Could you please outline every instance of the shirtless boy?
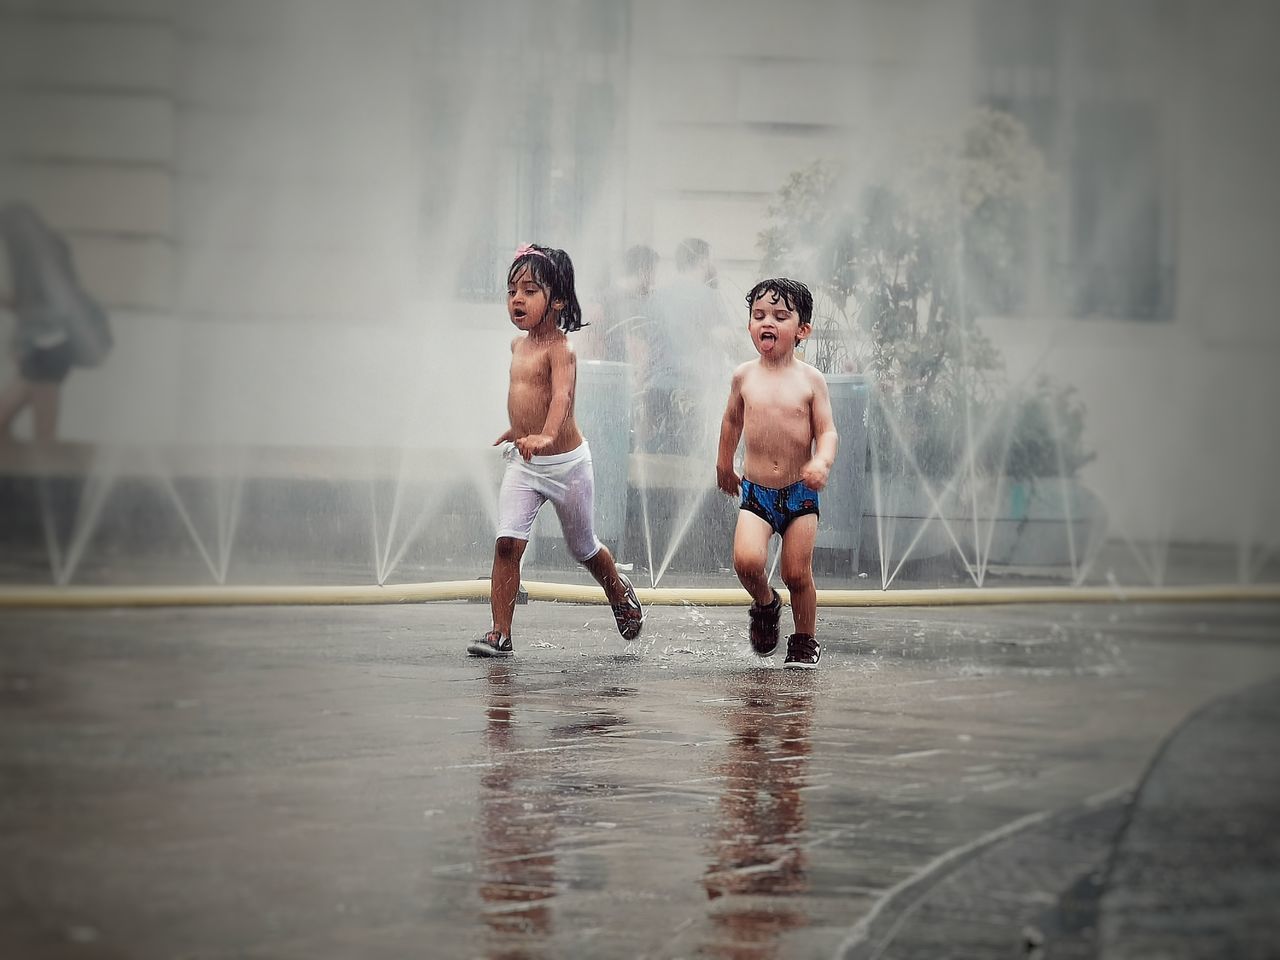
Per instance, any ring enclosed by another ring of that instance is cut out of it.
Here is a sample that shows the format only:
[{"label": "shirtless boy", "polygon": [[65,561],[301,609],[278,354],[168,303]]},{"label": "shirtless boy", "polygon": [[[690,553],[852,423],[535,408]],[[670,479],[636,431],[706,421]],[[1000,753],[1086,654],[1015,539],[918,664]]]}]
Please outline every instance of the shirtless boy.
[{"label": "shirtless boy", "polygon": [[[781,577],[789,591],[795,631],[788,639],[785,668],[814,668],[822,653],[816,634],[816,593],[811,570],[819,517],[819,492],[825,487],[839,444],[825,380],[816,369],[794,355],[796,344],[810,336],[813,298],[805,284],[780,277],[759,282],[745,298],[749,307],[748,331],[759,357],[736,368],[722,424],[717,463],[717,485],[728,495],[742,498],[734,541],[734,568],[754,602],[749,610],[751,646],[758,657],[770,657],[778,647],[781,599],[769,583],[765,565],[769,540],[776,532],[781,538]],[[746,438],[741,477],[735,470],[735,455],[741,438]]]}]

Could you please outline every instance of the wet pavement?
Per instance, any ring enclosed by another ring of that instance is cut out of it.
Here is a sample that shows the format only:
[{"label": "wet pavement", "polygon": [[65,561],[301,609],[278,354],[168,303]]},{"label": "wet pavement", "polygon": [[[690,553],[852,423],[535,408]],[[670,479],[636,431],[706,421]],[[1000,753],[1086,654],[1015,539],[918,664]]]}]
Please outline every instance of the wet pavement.
[{"label": "wet pavement", "polygon": [[[517,609],[516,659],[492,663],[465,658],[464,645],[488,626],[485,606],[456,603],[400,607],[3,612],[0,639],[0,955],[18,957],[623,957],[1094,956],[1099,911],[1153,908],[1096,884],[1134,807],[1129,798],[1168,735],[1196,711],[1280,674],[1280,606],[1094,605],[824,611],[824,661],[812,674],[759,666],[747,652],[741,608],[654,608],[642,641],[620,642],[606,607],[535,603]],[[1203,747],[1165,775],[1180,784],[1207,766],[1219,798],[1236,793],[1232,754]],[[1160,818],[1123,833],[1129,844],[1186,866],[1205,848],[1160,835]],[[1275,710],[1226,709],[1228,742],[1275,743]],[[1251,891],[1271,891],[1275,875],[1254,863],[1215,922],[1251,923]],[[1228,817],[1246,836],[1216,859],[1251,858],[1249,838],[1271,820]],[[1239,788],[1242,804],[1256,812],[1272,780],[1260,775]],[[1133,875],[1171,868],[1136,858]],[[1103,932],[1142,927],[1117,916]]]}]

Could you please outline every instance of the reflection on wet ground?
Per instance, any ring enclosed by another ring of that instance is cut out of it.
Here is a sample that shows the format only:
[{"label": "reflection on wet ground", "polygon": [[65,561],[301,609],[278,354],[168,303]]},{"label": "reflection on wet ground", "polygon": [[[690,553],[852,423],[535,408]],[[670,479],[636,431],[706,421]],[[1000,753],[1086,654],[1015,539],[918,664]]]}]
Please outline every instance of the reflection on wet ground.
[{"label": "reflection on wet ground", "polygon": [[506,664],[488,666],[485,741],[491,765],[479,776],[479,800],[477,806],[477,894],[482,906],[481,918],[492,934],[493,946],[489,956],[514,958],[540,955],[524,948],[544,940],[552,932],[553,916],[550,902],[556,894],[555,820],[558,812],[555,793],[538,789],[536,764],[519,754],[511,671]]},{"label": "reflection on wet ground", "polygon": [[[413,607],[8,613],[0,624],[0,948],[4,956],[257,957],[704,957],[738,959],[857,954],[857,930],[880,936],[907,894],[930,888],[928,939],[971,921],[975,905],[998,896],[1004,906],[973,941],[1020,949],[1021,916],[1048,903],[1093,863],[1116,811],[1167,732],[1203,703],[1280,671],[1280,610],[1262,606],[950,608],[822,613],[823,667],[800,675],[761,665],[746,651],[742,610],[654,609],[643,641],[623,649],[606,608],[536,603],[520,609],[514,661],[486,664],[462,655],[485,611],[462,603]],[[1017,845],[995,843],[1014,825]]]},{"label": "reflection on wet ground", "polygon": [[757,668],[729,679],[725,689],[727,739],[723,762],[716,767],[724,782],[716,810],[710,861],[704,875],[704,886],[712,904],[709,911],[714,937],[704,952],[712,956],[743,960],[777,956],[780,934],[804,926],[808,917],[793,896],[808,889],[803,788],[806,784],[807,762],[811,749],[809,735],[816,704],[811,674],[789,675]]},{"label": "reflection on wet ground", "polygon": [[524,702],[525,687],[518,671],[508,662],[483,664],[487,721],[483,737],[487,765],[481,768],[476,815],[477,854],[475,864],[480,917],[488,931],[487,956],[509,960],[546,956],[545,948],[554,931],[554,899],[574,880],[560,861],[558,831],[566,825],[566,801],[584,789],[602,793],[602,784],[577,785],[565,779],[556,754],[580,745],[582,739],[613,731],[628,721],[598,703],[637,692],[615,687],[588,693],[577,700],[576,711],[546,730],[544,739],[535,739],[538,728],[529,726],[529,704]]}]

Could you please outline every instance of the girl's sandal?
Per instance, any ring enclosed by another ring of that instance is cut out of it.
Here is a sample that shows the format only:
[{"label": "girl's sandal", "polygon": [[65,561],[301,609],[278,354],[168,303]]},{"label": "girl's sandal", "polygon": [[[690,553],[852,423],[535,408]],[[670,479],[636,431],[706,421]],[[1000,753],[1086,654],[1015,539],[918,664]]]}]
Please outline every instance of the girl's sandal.
[{"label": "girl's sandal", "polygon": [[630,641],[636,639],[641,633],[645,619],[643,610],[632,585],[626,575],[618,574],[619,578],[625,589],[625,597],[623,602],[611,605],[616,624],[621,635],[625,640]]}]

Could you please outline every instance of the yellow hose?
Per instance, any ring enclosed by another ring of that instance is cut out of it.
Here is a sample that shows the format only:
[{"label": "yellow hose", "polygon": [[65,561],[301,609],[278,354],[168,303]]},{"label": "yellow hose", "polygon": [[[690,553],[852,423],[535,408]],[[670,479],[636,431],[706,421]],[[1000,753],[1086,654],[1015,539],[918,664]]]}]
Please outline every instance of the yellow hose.
[{"label": "yellow hose", "polygon": [[[387,604],[489,599],[489,583],[486,579],[382,586],[73,586],[0,586],[0,608],[56,608]],[[1077,587],[1055,586],[878,590],[870,589],[818,589],[817,600],[819,607],[931,606],[1054,603],[1155,602],[1280,602],[1280,584],[1246,585],[1225,584],[1169,587]],[[726,588],[637,588],[637,594],[645,605],[747,606],[751,597],[740,587]],[[606,598],[598,586],[525,581],[524,586],[532,600],[602,605]]]}]

